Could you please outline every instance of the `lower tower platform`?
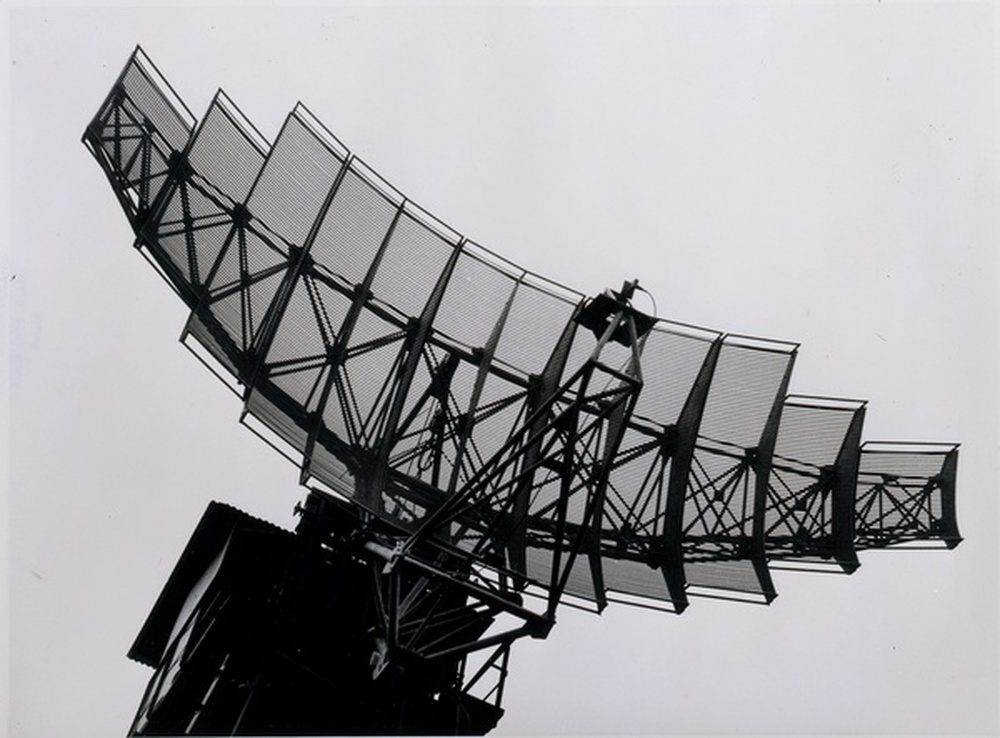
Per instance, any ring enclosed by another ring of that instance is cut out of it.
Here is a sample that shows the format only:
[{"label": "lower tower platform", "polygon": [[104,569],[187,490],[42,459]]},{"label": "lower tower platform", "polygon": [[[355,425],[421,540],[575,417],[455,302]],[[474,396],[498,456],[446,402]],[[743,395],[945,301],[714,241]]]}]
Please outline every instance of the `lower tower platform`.
[{"label": "lower tower platform", "polygon": [[[128,655],[155,669],[129,733],[130,737],[158,735],[483,734],[494,727],[504,712],[499,705],[507,664],[492,665],[493,678],[500,677],[491,699],[479,699],[463,688],[464,656],[426,660],[401,648],[387,654],[375,586],[383,560],[366,555],[361,545],[352,548],[351,537],[363,524],[356,513],[328,498],[312,494],[303,509],[294,534],[217,501],[209,505]],[[492,620],[466,604],[464,592],[447,593],[451,621],[468,637],[469,631],[487,627]],[[447,641],[447,634],[428,632],[423,637]]]}]

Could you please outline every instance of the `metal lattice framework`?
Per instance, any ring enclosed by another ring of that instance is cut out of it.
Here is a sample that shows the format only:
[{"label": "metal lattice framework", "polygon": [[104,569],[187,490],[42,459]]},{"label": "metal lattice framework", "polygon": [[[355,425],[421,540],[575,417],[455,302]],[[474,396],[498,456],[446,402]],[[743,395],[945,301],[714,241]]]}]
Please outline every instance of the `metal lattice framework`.
[{"label": "metal lattice framework", "polygon": [[855,570],[858,549],[915,544],[954,546],[960,541],[955,515],[956,445],[861,443],[865,402],[787,395],[797,345],[712,331],[649,316],[631,305],[635,282],[591,298],[526,271],[456,233],[395,190],[298,104],[270,145],[221,90],[198,123],[139,48],[83,136],[125,210],[140,249],[192,310],[181,338],[241,397],[244,421],[298,465],[302,484],[353,504],[373,523],[365,550],[387,562],[380,586],[389,645],[436,655],[433,640],[415,638],[440,616],[426,606],[438,582],[461,587],[486,610],[511,614],[521,625],[497,635],[448,642],[455,653],[506,644],[522,634],[544,635],[566,598],[601,610],[612,599],[682,611],[695,593],[768,603],[775,595],[770,566]]}]

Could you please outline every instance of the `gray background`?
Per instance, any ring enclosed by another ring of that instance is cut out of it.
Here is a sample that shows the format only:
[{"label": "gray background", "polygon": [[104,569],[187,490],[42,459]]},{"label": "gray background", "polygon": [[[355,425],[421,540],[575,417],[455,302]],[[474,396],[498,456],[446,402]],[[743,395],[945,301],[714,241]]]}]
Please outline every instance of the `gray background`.
[{"label": "gray background", "polygon": [[135,45],[141,44],[198,117],[221,85],[270,140],[298,99],[398,189],[465,235],[527,268],[590,294],[636,276],[656,297],[660,315],[713,328],[802,342],[792,391],[870,399],[866,439],[960,441],[959,524],[967,540],[952,553],[869,552],[852,578],[777,574],[779,597],[769,609],[696,600],[682,617],[612,606],[603,617],[565,611],[549,640],[515,645],[501,734],[722,733],[995,733],[997,729],[998,278],[994,5],[869,2],[742,4],[336,6],[276,11],[225,7],[12,9],[8,15],[10,131],[3,153],[12,175],[0,220],[11,224],[2,280],[8,307],[3,324],[9,382],[9,722],[13,737],[124,735],[150,672],[124,656],[209,498],[221,499],[284,525],[301,494],[295,469],[238,424],[239,403],[175,340],[186,316],[182,305],[131,247],[131,234],[105,179],[78,139]]}]

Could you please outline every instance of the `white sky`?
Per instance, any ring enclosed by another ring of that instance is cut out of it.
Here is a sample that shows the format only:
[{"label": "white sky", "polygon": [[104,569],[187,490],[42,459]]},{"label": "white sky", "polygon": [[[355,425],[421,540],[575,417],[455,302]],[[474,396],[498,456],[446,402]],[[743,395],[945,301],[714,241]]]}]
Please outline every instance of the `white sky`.
[{"label": "white sky", "polygon": [[682,617],[612,606],[602,617],[565,611],[549,640],[516,644],[499,735],[722,733],[996,733],[998,725],[997,556],[1000,280],[997,222],[996,15],[993,3],[648,3],[632,6],[342,6],[278,11],[194,6],[170,10],[20,9],[8,15],[11,116],[9,205],[10,241],[0,276],[9,309],[0,325],[9,378],[9,735],[28,737],[124,735],[150,673],[124,656],[209,499],[220,499],[287,526],[300,491],[295,470],[238,424],[239,402],[176,341],[186,316],[182,304],[131,247],[131,233],[102,174],[78,139],[135,45],[140,43],[198,117],[221,86],[270,140],[298,100],[402,192],[466,236],[532,270],[590,294],[636,276],[655,296],[661,315],[707,327],[801,342],[792,391],[869,399],[866,439],[959,441],[959,524],[966,541],[952,553],[871,552],[853,577],[777,574],[778,598],[769,609],[696,600]]}]

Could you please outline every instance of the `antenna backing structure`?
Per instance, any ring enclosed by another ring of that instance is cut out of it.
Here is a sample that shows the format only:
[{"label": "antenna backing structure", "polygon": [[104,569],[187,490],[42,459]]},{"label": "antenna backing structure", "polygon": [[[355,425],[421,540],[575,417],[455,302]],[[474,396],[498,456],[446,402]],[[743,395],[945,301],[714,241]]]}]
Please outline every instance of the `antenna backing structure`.
[{"label": "antenna backing structure", "polygon": [[707,330],[645,314],[632,304],[636,281],[591,297],[529,272],[460,235],[403,196],[350,151],[300,103],[270,144],[220,90],[199,122],[137,47],[83,136],[135,232],[135,245],[191,310],[181,340],[240,397],[242,422],[295,464],[307,492],[297,530],[289,533],[220,503],[211,504],[129,655],[156,670],[131,731],[136,736],[169,733],[485,733],[499,721],[511,643],[524,636],[545,638],[562,603],[600,611],[613,601],[683,612],[698,595],[768,604],[775,596],[772,567],[854,572],[862,549],[915,546],[955,547],[960,541],[955,512],[957,445],[862,442],[865,401],[788,395],[796,344]]}]

